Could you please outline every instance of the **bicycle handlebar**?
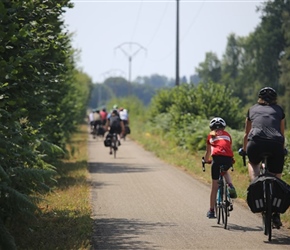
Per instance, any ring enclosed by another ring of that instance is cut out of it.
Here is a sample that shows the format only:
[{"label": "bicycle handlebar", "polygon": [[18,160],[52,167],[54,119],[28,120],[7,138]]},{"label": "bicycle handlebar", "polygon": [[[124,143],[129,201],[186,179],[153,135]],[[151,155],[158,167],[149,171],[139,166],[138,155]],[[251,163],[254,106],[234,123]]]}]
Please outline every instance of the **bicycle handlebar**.
[{"label": "bicycle handlebar", "polygon": [[243,157],[243,163],[245,167],[246,165],[246,153],[241,147],[238,151],[239,155]]},{"label": "bicycle handlebar", "polygon": [[204,173],[205,171],[205,161],[203,156],[202,158],[202,169]]},{"label": "bicycle handlebar", "polygon": [[203,156],[202,158],[202,169],[204,173],[205,171],[205,164],[211,164],[211,161],[207,162],[205,160]]}]

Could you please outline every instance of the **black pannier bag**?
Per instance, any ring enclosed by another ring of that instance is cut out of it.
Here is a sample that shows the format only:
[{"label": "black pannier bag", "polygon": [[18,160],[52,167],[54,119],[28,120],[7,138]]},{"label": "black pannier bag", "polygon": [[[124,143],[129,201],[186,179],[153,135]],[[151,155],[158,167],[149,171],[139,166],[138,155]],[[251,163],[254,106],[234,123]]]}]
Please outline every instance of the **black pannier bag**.
[{"label": "black pannier bag", "polygon": [[254,179],[249,186],[247,190],[247,203],[249,207],[253,213],[258,213],[264,211],[265,209],[264,197],[263,184],[265,180],[273,181],[273,187],[272,208],[272,212],[284,213],[288,209],[290,205],[290,187],[287,183],[280,179],[270,174],[261,175]]},{"label": "black pannier bag", "polygon": [[109,134],[108,133],[104,141],[105,148],[106,147],[110,147],[111,145],[111,135]]},{"label": "black pannier bag", "polygon": [[105,133],[105,129],[101,126],[99,126],[98,129],[97,134],[103,136],[104,136]]},{"label": "black pannier bag", "polygon": [[131,132],[130,128],[127,124],[125,127],[125,132],[126,134],[130,134]]}]

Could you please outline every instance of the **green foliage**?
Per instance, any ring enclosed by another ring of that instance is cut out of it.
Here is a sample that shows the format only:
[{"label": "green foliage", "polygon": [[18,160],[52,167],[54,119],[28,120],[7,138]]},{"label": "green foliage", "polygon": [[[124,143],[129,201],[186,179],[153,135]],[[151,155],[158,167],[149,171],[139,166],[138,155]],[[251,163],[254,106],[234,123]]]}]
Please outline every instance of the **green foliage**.
[{"label": "green foliage", "polygon": [[152,99],[150,105],[150,109],[149,114],[150,112],[150,117],[153,118],[159,114],[162,113],[166,113],[173,103],[172,94],[172,90],[170,89],[162,89],[157,92],[157,93]]},{"label": "green foliage", "polygon": [[[206,137],[209,131],[208,123],[210,119],[216,116],[224,117],[228,125],[228,129],[233,128],[240,128],[244,126],[244,119],[241,111],[240,110],[240,101],[236,98],[232,96],[232,92],[223,85],[212,83],[201,83],[196,86],[192,84],[183,84],[178,87],[168,90],[159,91],[157,95],[153,99],[148,111],[149,113],[151,127],[150,131],[159,134],[170,134],[172,138],[174,138],[176,145],[190,151],[205,150]],[[242,135],[239,135],[240,143],[242,140]],[[238,143],[233,146],[238,148]]]},{"label": "green foliage", "polygon": [[[0,26],[0,122],[0,223],[1,238],[0,249],[14,249],[15,244],[13,238],[5,228],[6,222],[14,220],[18,222],[27,217],[32,218],[37,210],[38,199],[33,196],[49,191],[55,182],[53,178],[57,170],[50,164],[65,154],[62,149],[79,122],[82,122],[85,113],[91,86],[91,82],[89,78],[75,69],[73,51],[70,44],[71,38],[64,29],[64,24],[61,18],[65,8],[73,7],[68,0],[59,1],[56,5],[55,1],[16,1],[1,1],[0,6],[1,21]],[[8,244],[12,247],[5,248]]]},{"label": "green foliage", "polygon": [[226,121],[227,125],[233,128],[240,128],[244,125],[242,122],[244,118],[240,111],[241,107],[241,103],[239,99],[233,96],[233,92],[229,89],[222,85],[217,84],[213,83],[204,83],[198,85],[196,91],[196,101],[198,108],[199,115],[205,117],[209,119],[217,116],[221,117]]},{"label": "green foliage", "polygon": [[122,98],[115,98],[111,99],[107,106],[108,107],[108,111],[110,111],[116,103],[118,105],[118,109],[122,107],[128,111],[130,119],[132,118],[133,119],[136,117],[145,117],[145,108],[143,104],[137,97],[133,96],[128,96],[130,97]]},{"label": "green foliage", "polygon": [[201,81],[206,82],[211,81],[215,82],[219,82],[221,79],[221,63],[216,54],[212,52],[207,52],[205,56],[205,61],[200,63],[198,68],[196,68],[196,71],[201,79]]}]

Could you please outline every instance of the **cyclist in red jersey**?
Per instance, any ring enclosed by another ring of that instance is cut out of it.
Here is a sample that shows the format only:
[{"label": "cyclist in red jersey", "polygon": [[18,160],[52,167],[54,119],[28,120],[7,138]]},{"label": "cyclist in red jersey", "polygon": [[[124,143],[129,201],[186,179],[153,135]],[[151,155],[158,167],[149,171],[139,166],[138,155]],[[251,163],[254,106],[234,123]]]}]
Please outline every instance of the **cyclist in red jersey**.
[{"label": "cyclist in red jersey", "polygon": [[[232,144],[232,140],[230,134],[224,130],[226,126],[226,122],[220,117],[214,117],[210,122],[209,126],[211,131],[207,137],[206,153],[204,158],[205,162],[212,162],[211,168],[212,185],[210,197],[210,208],[207,214],[207,218],[215,218],[215,210],[214,208],[216,200],[218,187],[218,182],[220,171],[220,166],[223,165],[228,166],[225,173],[225,177],[229,187],[230,197],[233,198],[238,198],[234,187],[232,183],[231,176],[227,170],[231,167],[234,161],[233,157]],[[212,156],[212,161],[210,159]]]}]

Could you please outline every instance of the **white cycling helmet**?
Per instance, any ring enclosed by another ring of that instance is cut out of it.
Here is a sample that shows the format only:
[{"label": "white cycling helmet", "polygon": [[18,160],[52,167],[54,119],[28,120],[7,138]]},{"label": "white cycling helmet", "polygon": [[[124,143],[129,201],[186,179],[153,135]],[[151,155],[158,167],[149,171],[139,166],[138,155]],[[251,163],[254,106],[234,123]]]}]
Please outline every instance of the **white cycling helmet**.
[{"label": "white cycling helmet", "polygon": [[219,117],[216,117],[214,118],[210,121],[209,126],[211,130],[222,128],[225,128],[226,127],[226,123],[223,119]]}]

